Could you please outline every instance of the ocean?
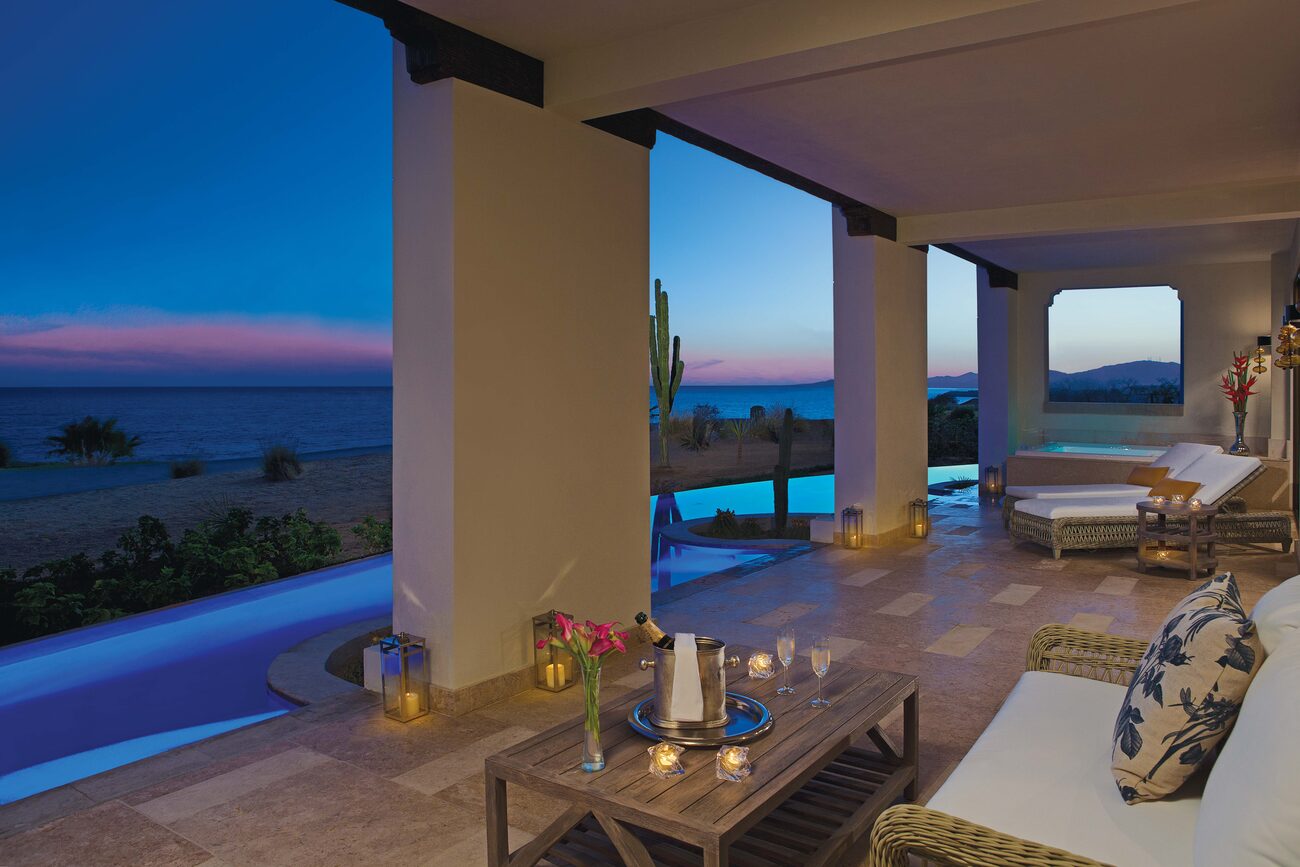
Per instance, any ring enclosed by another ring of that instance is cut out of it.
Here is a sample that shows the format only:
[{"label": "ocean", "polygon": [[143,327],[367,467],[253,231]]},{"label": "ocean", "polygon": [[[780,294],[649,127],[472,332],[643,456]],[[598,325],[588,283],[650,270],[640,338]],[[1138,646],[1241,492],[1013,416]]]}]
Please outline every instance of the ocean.
[{"label": "ocean", "polygon": [[[674,405],[675,414],[687,414],[697,404],[717,405],[723,418],[748,417],[752,406],[770,407],[775,404],[794,409],[801,416],[811,419],[829,419],[834,417],[834,390],[831,381],[798,385],[726,386],[694,386],[683,384],[678,391]],[[928,388],[928,398],[951,391],[968,391],[971,389],[941,388]],[[651,407],[657,404],[652,388],[649,395]]]}]

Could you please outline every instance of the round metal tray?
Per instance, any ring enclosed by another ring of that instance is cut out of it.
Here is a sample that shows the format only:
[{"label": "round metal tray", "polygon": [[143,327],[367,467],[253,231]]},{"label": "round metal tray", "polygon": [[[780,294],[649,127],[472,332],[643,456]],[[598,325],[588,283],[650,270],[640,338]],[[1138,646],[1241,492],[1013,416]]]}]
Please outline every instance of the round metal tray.
[{"label": "round metal tray", "polygon": [[726,692],[726,704],[730,718],[727,725],[713,728],[662,728],[651,723],[654,700],[653,695],[636,704],[629,713],[628,722],[636,732],[648,738],[665,741],[683,746],[715,746],[744,743],[757,739],[770,730],[775,721],[766,706],[757,700],[737,693]]}]

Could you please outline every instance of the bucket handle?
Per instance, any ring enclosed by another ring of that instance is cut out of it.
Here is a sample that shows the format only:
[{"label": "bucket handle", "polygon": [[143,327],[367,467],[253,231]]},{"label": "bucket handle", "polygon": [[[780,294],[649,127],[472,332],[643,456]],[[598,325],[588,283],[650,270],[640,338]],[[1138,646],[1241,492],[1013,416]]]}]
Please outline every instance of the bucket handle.
[{"label": "bucket handle", "polygon": [[652,659],[641,658],[639,662],[639,666],[642,671],[644,671],[655,666],[655,661]]},{"label": "bucket handle", "polygon": [[[641,658],[639,661],[640,670],[644,671],[655,667],[655,660],[651,659]],[[739,666],[740,660],[736,654],[725,658],[724,665],[728,667],[735,668]]]}]

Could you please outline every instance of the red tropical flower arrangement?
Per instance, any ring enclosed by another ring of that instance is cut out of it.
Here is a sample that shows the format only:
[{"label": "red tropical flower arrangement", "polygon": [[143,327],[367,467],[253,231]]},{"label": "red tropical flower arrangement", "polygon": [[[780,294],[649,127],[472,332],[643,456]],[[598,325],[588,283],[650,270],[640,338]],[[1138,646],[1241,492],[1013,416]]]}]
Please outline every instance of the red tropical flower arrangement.
[{"label": "red tropical flower arrangement", "polygon": [[1234,352],[1232,369],[1222,377],[1220,388],[1224,395],[1232,404],[1234,412],[1245,413],[1247,405],[1248,398],[1256,394],[1252,389],[1257,381],[1257,377],[1248,373],[1249,356],[1238,355]]},{"label": "red tropical flower arrangement", "polygon": [[625,653],[629,634],[615,628],[619,621],[597,624],[589,620],[584,625],[560,612],[555,612],[556,630],[547,638],[536,642],[539,650],[548,644],[568,650],[576,660],[581,671],[584,689],[585,716],[584,720],[583,771],[597,771],[603,769],[605,764],[600,742],[599,696],[601,669],[606,658],[614,652]]}]

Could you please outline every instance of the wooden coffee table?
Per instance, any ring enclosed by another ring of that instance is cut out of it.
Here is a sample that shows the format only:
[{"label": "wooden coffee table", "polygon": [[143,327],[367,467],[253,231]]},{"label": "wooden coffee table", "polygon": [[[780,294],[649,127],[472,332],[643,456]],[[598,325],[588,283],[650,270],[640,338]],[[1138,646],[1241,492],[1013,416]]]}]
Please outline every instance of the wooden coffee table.
[{"label": "wooden coffee table", "polygon": [[[818,710],[807,703],[816,693],[816,680],[803,656],[790,671],[797,695],[776,696],[779,675],[769,680],[732,679],[728,689],[762,700],[776,718],[774,729],[749,745],[752,774],[740,783],[715,778],[715,748],[690,748],[681,756],[686,774],[663,780],[648,774],[650,740],[633,732],[625,720],[630,707],[650,693],[638,689],[609,703],[601,715],[606,769],[588,774],[579,768],[583,730],[581,718],[552,729],[486,759],[486,810],[489,864],[495,867],[545,865],[672,865],[676,867],[739,865],[798,865],[802,867],[830,864],[868,831],[879,813],[900,798],[916,797],[918,729],[917,684],[914,676],[874,671],[841,662],[833,663],[823,686],[832,707]],[[533,840],[511,854],[508,847],[507,781],[569,802],[570,808]],[[904,744],[896,748],[879,728],[881,721],[902,704]]]},{"label": "wooden coffee table", "polygon": [[1167,501],[1158,505],[1149,500],[1137,503],[1137,555],[1138,571],[1145,572],[1149,567],[1185,571],[1190,580],[1198,580],[1203,572],[1211,573],[1217,568],[1216,545],[1218,539],[1215,523],[1219,511],[1217,507],[1206,505],[1193,508],[1184,503],[1176,504]]}]

